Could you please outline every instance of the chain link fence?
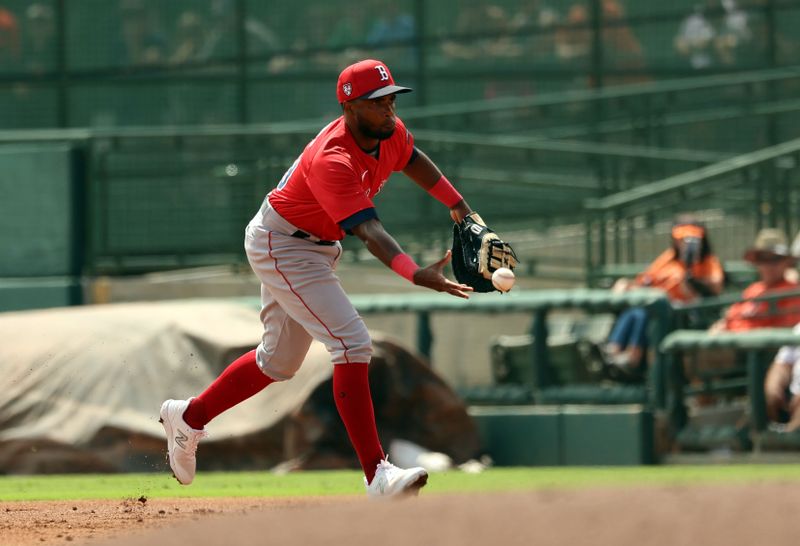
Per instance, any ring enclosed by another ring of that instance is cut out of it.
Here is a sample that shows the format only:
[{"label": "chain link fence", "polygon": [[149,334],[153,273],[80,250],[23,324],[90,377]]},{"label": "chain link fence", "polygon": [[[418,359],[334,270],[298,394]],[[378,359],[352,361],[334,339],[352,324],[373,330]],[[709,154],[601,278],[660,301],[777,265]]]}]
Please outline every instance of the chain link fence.
[{"label": "chain link fence", "polygon": [[800,60],[800,41],[795,30],[800,22],[800,4],[795,0],[676,0],[667,3],[654,0],[446,0],[364,0],[357,5],[340,1],[302,0],[287,2],[256,0],[3,0],[0,4],[0,118],[4,128],[87,127],[263,123],[338,115],[333,86],[339,70],[356,59],[375,56],[390,64],[396,78],[414,87],[417,92],[402,99],[405,106],[431,105],[508,96],[529,96],[552,92],[795,64]]}]

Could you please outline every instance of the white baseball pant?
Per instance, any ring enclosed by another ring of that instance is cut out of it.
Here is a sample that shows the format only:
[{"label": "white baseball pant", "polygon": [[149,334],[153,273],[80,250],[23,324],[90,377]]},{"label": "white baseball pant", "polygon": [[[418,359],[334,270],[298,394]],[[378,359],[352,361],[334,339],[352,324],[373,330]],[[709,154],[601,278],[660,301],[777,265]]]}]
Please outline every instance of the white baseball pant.
[{"label": "white baseball pant", "polygon": [[299,230],[271,208],[267,202],[245,229],[245,248],[250,265],[261,282],[261,318],[264,328],[262,340],[256,351],[257,364],[266,375],[278,381],[291,379],[300,367],[313,339],[323,343],[331,355],[333,364],[370,362],[372,346],[368,330],[347,296],[334,272],[342,252],[341,244],[323,245],[314,243],[315,238],[301,238],[291,235]]}]

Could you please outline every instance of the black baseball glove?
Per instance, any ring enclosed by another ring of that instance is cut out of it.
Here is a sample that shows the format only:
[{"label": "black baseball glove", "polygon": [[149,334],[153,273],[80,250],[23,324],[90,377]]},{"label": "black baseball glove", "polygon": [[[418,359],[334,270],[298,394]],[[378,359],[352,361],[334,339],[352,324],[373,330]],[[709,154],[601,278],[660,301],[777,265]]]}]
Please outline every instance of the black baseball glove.
[{"label": "black baseball glove", "polygon": [[471,212],[461,222],[454,225],[453,231],[452,264],[455,278],[458,282],[471,286],[475,292],[491,292],[496,290],[491,281],[492,273],[502,266],[513,270],[518,261],[512,247],[500,239],[495,232],[488,228],[476,212]]}]

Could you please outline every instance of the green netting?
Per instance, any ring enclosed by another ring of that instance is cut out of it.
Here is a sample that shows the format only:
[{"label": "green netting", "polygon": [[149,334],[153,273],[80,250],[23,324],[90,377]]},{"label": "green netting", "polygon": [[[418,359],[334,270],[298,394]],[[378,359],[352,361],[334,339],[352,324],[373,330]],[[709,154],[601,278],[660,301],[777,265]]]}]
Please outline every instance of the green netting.
[{"label": "green netting", "polygon": [[[715,3],[689,31],[696,0],[663,3],[655,0],[500,0],[490,3],[461,0],[366,0],[357,10],[345,1],[299,0],[292,3],[256,0],[85,0],[61,3],[54,0],[7,0],[3,6],[16,21],[0,53],[0,93],[9,115],[2,115],[2,127],[163,125],[279,121],[328,115],[337,107],[331,91],[338,70],[353,60],[366,57],[383,58],[399,78],[419,88],[409,104],[431,104],[509,96],[522,96],[723,71],[798,63],[800,52],[794,31],[800,21],[800,7],[788,0],[738,0],[732,12]],[[714,38],[706,41],[703,51],[682,51],[679,37],[702,33],[703,24],[713,29]],[[59,18],[63,17],[63,46],[60,42]]]},{"label": "green netting", "polygon": [[74,208],[68,205],[73,202],[73,157],[69,147],[60,145],[41,146],[7,146],[0,149],[0,242],[0,277],[31,276],[56,276],[73,274],[76,270],[73,245],[75,240],[74,223]]}]

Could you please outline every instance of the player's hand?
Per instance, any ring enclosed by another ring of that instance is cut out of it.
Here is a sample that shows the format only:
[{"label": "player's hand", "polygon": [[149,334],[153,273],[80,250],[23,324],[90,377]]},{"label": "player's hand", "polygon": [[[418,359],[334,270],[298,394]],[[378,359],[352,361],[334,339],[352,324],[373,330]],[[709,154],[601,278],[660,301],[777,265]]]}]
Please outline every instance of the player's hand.
[{"label": "player's hand", "polygon": [[416,271],[413,278],[414,284],[435,290],[441,292],[445,292],[468,300],[470,292],[474,291],[472,287],[454,282],[446,278],[443,274],[443,269],[451,261],[451,251],[447,250],[445,256],[440,260],[429,266],[420,269]]}]

